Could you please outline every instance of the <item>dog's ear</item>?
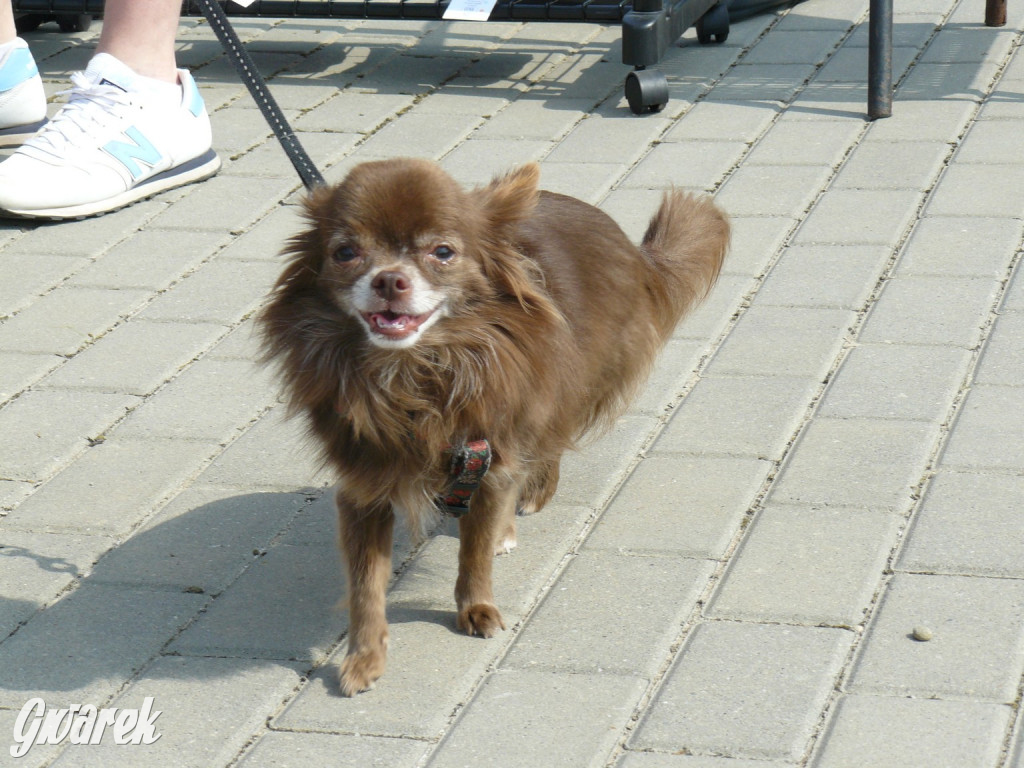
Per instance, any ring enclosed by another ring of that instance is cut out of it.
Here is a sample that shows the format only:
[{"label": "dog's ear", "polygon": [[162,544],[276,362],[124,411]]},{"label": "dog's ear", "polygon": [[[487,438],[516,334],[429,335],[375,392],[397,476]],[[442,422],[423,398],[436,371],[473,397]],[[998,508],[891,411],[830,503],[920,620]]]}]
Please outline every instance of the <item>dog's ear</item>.
[{"label": "dog's ear", "polygon": [[528,163],[500,177],[496,177],[489,185],[480,190],[480,199],[483,212],[492,226],[502,227],[510,225],[530,215],[537,204],[539,194],[538,187],[540,171],[538,163]]}]

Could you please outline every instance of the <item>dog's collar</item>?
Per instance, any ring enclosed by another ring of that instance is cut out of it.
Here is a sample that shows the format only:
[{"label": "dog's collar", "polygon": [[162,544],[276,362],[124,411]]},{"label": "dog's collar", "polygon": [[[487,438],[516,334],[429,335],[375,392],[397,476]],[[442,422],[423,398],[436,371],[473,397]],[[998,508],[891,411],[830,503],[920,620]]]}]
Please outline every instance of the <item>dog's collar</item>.
[{"label": "dog's collar", "polygon": [[491,458],[491,450],[487,439],[482,439],[463,443],[457,446],[451,446],[447,452],[451,452],[450,484],[446,491],[438,496],[437,503],[441,510],[451,516],[458,518],[467,514],[470,510],[471,497],[481,483],[490,466]]}]

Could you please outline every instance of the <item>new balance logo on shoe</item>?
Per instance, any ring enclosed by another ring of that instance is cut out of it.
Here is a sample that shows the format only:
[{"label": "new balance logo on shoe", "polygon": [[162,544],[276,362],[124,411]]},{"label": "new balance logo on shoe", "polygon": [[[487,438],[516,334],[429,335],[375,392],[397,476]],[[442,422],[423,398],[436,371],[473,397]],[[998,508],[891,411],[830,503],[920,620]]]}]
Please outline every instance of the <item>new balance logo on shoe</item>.
[{"label": "new balance logo on shoe", "polygon": [[108,142],[103,148],[107,153],[124,165],[132,176],[133,180],[138,180],[143,173],[143,170],[136,161],[140,161],[152,168],[158,164],[163,157],[159,150],[133,126],[125,130],[124,135],[134,144],[115,140]]}]

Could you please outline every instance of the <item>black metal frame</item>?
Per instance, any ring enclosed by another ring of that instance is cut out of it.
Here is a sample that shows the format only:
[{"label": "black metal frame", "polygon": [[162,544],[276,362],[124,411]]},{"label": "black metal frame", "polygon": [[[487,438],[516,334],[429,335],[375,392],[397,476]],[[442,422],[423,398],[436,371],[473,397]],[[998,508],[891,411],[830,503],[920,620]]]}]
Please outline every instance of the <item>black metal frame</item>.
[{"label": "black metal frame", "polygon": [[[724,0],[499,0],[490,17],[494,20],[540,20],[621,23],[623,35],[623,62],[639,71],[659,62],[667,50],[690,26],[694,26]],[[441,19],[450,0],[258,0],[246,8],[229,0],[223,4],[225,11],[231,16],[437,19]],[[868,100],[868,117],[874,119],[890,116],[892,108],[892,0],[870,0]],[[104,0],[14,0],[14,13],[69,20],[102,15]],[[202,15],[195,0],[184,0],[184,15]],[[989,8],[1001,5],[1005,16],[1005,0],[988,0]],[[653,104],[649,111],[656,111],[664,104]]]}]

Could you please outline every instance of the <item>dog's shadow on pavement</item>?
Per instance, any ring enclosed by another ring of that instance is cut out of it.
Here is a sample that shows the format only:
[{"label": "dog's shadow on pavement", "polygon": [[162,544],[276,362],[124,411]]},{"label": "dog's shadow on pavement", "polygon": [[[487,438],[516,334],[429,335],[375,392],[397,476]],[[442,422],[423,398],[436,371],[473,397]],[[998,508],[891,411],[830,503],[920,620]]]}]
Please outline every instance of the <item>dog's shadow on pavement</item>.
[{"label": "dog's shadow on pavement", "polygon": [[[33,561],[38,568],[57,568],[77,578],[46,606],[11,597],[0,597],[0,615],[19,613],[25,617],[0,646],[0,705],[17,707],[34,694],[99,705],[162,655],[250,660],[254,666],[278,663],[318,668],[342,644],[347,628],[344,570],[336,544],[336,524],[331,494],[320,490],[240,494],[225,489],[193,489],[172,502],[139,531],[104,554],[91,569],[21,547],[0,549],[5,556]],[[433,601],[401,600],[388,615],[392,623],[428,622],[455,631],[453,610],[440,610]],[[397,527],[394,566],[397,570],[414,549],[409,535]],[[160,666],[186,675],[189,664]],[[447,591],[454,581],[438,574]]]}]

